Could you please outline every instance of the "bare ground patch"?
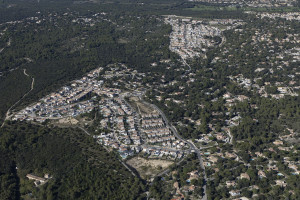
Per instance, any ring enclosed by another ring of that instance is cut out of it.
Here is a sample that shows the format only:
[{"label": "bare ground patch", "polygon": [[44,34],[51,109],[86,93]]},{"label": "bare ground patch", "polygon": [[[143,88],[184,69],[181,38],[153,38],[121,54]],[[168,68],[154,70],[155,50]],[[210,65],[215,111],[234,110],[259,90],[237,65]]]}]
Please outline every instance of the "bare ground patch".
[{"label": "bare ground patch", "polygon": [[139,100],[139,98],[137,97],[130,97],[129,99],[129,103],[133,106],[136,111],[140,113],[141,111],[141,114],[146,114],[155,113],[156,115],[157,111],[148,105]]},{"label": "bare ground patch", "polygon": [[153,177],[160,172],[168,167],[175,162],[170,161],[155,159],[149,159],[149,160],[139,157],[135,157],[127,161],[127,164],[136,169],[140,175],[143,179],[149,179]]}]

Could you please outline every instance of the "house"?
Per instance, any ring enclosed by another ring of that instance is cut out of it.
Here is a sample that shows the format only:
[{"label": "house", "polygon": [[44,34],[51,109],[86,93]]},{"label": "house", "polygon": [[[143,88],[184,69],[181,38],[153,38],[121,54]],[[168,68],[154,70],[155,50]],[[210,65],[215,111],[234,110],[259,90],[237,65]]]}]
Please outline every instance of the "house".
[{"label": "house", "polygon": [[138,146],[136,146],[135,149],[136,152],[140,152],[142,149],[142,147]]},{"label": "house", "polygon": [[246,179],[250,180],[250,176],[246,173],[242,173],[240,176],[241,179]]},{"label": "house", "polygon": [[204,164],[204,166],[209,167],[211,166],[211,163],[209,162],[203,162]]},{"label": "house", "polygon": [[238,95],[237,99],[240,101],[243,101],[248,99],[248,97],[244,95]]},{"label": "house", "polygon": [[273,142],[273,144],[278,145],[283,145],[283,141],[279,140],[277,140]]},{"label": "house", "polygon": [[46,181],[46,179],[41,177],[36,176],[32,174],[27,174],[26,177],[31,180],[40,181],[42,183]]},{"label": "house", "polygon": [[292,148],[290,147],[278,147],[279,150],[286,151],[288,151]]},{"label": "house", "polygon": [[287,183],[283,180],[275,180],[277,186],[278,185],[282,187],[286,187],[287,185]]},{"label": "house", "polygon": [[47,173],[44,175],[44,178],[48,179],[52,177]]},{"label": "house", "polygon": [[170,155],[175,157],[177,154],[177,152],[172,151],[171,150]]},{"label": "house", "polygon": [[277,171],[278,171],[278,167],[275,165],[271,166],[268,166],[268,171],[272,170]]},{"label": "house", "polygon": [[209,161],[211,161],[213,163],[217,163],[218,162],[218,158],[214,156],[210,156],[208,157]]},{"label": "house", "polygon": [[226,139],[226,135],[225,137],[224,134],[220,133],[217,133],[216,136],[217,140],[222,140],[222,141]]},{"label": "house", "polygon": [[194,191],[195,190],[195,186],[194,185],[190,185],[192,186],[189,186],[188,191]]},{"label": "house", "polygon": [[236,154],[227,152],[225,154],[226,159],[227,158],[235,158],[238,156]]},{"label": "house", "polygon": [[200,178],[199,177],[198,170],[194,170],[196,171],[192,171],[186,174],[190,175],[189,179],[187,180],[191,180],[189,181],[196,179]]},{"label": "house", "polygon": [[183,157],[183,154],[179,153],[177,157],[179,159]]},{"label": "house", "polygon": [[236,182],[234,181],[226,181],[226,185],[227,187],[231,187],[232,185],[232,187],[236,186]]},{"label": "house", "polygon": [[240,195],[240,191],[236,190],[231,190],[229,193],[230,195],[234,197],[235,196],[236,196]]},{"label": "house", "polygon": [[261,170],[258,171],[258,176],[261,178],[266,178],[266,177],[265,173]]},{"label": "house", "polygon": [[298,169],[297,165],[293,164],[289,164],[288,166],[289,168],[295,170],[293,171],[298,171]]},{"label": "house", "polygon": [[[48,179],[44,178],[31,174],[27,174],[26,177],[31,180],[35,180],[34,182],[35,186],[37,186],[45,184],[47,181],[47,180]],[[49,177],[49,175],[47,174],[45,174],[45,177]]]},{"label": "house", "polygon": [[259,157],[266,157],[260,152],[255,152],[255,154]]},{"label": "house", "polygon": [[227,93],[222,96],[224,97],[222,98],[227,99],[231,97],[231,94],[229,93]]}]

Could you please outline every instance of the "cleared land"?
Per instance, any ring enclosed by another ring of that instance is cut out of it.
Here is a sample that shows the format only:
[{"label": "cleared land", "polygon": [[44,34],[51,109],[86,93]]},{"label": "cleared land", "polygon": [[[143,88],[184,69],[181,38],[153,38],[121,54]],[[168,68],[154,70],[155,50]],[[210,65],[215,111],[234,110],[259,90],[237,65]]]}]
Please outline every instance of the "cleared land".
[{"label": "cleared land", "polygon": [[143,179],[149,179],[153,177],[161,171],[165,169],[175,162],[170,161],[155,159],[149,159],[149,160],[139,157],[135,157],[127,161],[127,164],[136,169],[140,175]]},{"label": "cleared land", "polygon": [[140,113],[141,111],[141,114],[145,114],[156,113],[158,112],[151,107],[146,104],[145,104],[141,101],[140,101],[138,97],[130,97],[129,99],[129,104],[130,102],[131,106],[133,106],[136,111]]},{"label": "cleared land", "polygon": [[76,125],[78,122],[79,121],[74,118],[69,118],[71,117],[67,118],[63,118],[58,121],[59,123],[63,124],[67,124]]}]

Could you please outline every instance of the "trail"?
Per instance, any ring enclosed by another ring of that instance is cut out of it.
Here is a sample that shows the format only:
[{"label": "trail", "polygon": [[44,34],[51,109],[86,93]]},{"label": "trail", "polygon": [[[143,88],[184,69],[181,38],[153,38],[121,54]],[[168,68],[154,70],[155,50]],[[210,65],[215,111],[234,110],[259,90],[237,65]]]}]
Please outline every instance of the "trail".
[{"label": "trail", "polygon": [[230,130],[227,131],[229,132],[227,132],[230,138],[229,143],[232,144],[233,138],[233,137]]},{"label": "trail", "polygon": [[1,47],[0,52],[1,54],[3,50],[7,47],[10,47],[11,45],[11,43],[12,41],[10,37],[9,40],[6,45],[6,47],[2,48]]},{"label": "trail", "polygon": [[226,37],[222,35],[221,39],[222,38],[221,44],[220,42],[219,47],[223,46],[224,43],[226,43]]},{"label": "trail", "polygon": [[6,120],[7,120],[11,117],[12,117],[13,114],[11,114],[11,110],[23,99],[31,92],[34,88],[35,79],[26,73],[26,69],[24,69],[23,73],[25,74],[23,75],[30,77],[32,79],[31,88],[27,93],[26,93],[16,102],[8,109],[5,116],[5,120],[3,122],[1,126],[1,129],[4,125]]},{"label": "trail", "polygon": [[190,66],[185,60],[185,59],[182,58],[183,63],[190,68],[187,70],[186,69],[186,73],[190,72],[191,71],[191,67]]}]

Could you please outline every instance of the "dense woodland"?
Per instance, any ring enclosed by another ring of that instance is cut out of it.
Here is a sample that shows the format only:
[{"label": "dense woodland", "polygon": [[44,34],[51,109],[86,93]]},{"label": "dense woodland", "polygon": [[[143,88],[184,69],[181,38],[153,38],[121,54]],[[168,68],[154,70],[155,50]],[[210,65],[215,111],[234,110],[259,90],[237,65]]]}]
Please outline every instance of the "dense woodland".
[{"label": "dense woodland", "polygon": [[[0,179],[1,185],[1,199],[18,199],[32,193],[39,199],[67,199],[65,198],[80,199],[86,198],[93,199],[138,199],[145,186],[138,178],[134,178],[130,173],[119,161],[115,154],[109,153],[95,142],[94,140],[78,129],[67,129],[53,128],[23,123],[10,123],[0,130],[1,138],[1,143],[0,150],[2,154]],[[25,177],[27,173],[31,173],[42,176],[47,173],[54,177],[45,185],[38,188],[31,187],[34,184]]]}]

